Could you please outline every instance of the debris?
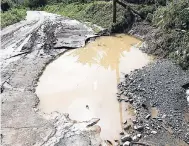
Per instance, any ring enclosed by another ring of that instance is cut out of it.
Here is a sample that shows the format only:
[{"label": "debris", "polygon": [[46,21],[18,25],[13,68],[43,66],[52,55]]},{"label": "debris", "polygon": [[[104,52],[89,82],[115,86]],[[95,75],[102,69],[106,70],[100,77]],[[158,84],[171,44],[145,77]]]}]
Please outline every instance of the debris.
[{"label": "debris", "polygon": [[144,118],[148,119],[152,116],[149,114]]},{"label": "debris", "polygon": [[151,130],[151,134],[157,134],[157,131],[153,130],[152,132]]},{"label": "debris", "polygon": [[141,131],[143,131],[144,127],[142,126],[136,126],[135,124],[134,129],[134,130]]},{"label": "debris", "polygon": [[127,124],[127,120],[123,123],[126,124]]},{"label": "debris", "polygon": [[111,145],[113,145],[111,141],[107,140],[106,141]]},{"label": "debris", "polygon": [[125,131],[131,128],[131,125],[129,124],[125,126],[124,129]]},{"label": "debris", "polygon": [[132,141],[131,135],[129,134],[125,134],[121,139],[122,142],[131,141]]},{"label": "debris", "polygon": [[127,141],[122,145],[125,146],[130,146],[131,142]]},{"label": "debris", "polygon": [[92,120],[91,118],[90,124],[89,124],[85,127],[90,127],[95,125],[96,124],[101,120],[97,118],[93,118]]},{"label": "debris", "polygon": [[142,137],[142,134],[137,134],[137,137],[140,138]]}]

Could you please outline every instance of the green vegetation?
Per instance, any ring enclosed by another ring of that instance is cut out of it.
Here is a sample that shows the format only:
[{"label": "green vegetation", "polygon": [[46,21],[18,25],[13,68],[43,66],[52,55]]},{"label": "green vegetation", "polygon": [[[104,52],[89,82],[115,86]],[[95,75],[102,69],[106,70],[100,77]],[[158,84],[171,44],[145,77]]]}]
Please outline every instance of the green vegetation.
[{"label": "green vegetation", "polygon": [[160,26],[161,28],[168,29],[183,29],[188,30],[189,28],[189,2],[185,1],[186,0],[182,0],[177,3],[170,3],[169,6],[162,7],[158,8],[156,12],[154,13],[153,22],[156,26]]},{"label": "green vegetation", "polygon": [[[52,5],[48,5],[40,9],[45,11],[58,14],[72,18],[79,20],[79,21],[90,22],[94,24],[96,24],[105,28],[107,28],[111,27],[112,23],[112,2],[99,1],[88,3],[78,3],[64,4],[64,3]],[[130,13],[120,6],[118,6],[117,11],[117,22],[120,23],[124,20],[125,21],[129,21],[130,19]],[[129,16],[127,20],[125,20],[125,15]]]},{"label": "green vegetation", "polygon": [[1,20],[1,28],[3,28],[9,25],[13,24],[22,20],[26,17],[26,9],[16,8],[14,8],[10,10],[0,14]]},{"label": "green vegetation", "polygon": [[178,3],[171,2],[168,6],[160,7],[156,10],[153,16],[152,23],[154,25],[161,28],[161,33],[156,35],[158,39],[159,44],[154,44],[153,47],[163,50],[167,53],[168,57],[173,59],[177,63],[184,69],[189,69],[189,2],[188,2],[184,0],[180,0]]},{"label": "green vegetation", "polygon": [[[148,21],[152,25],[159,28],[159,31],[154,32],[157,33],[149,40],[149,44],[153,49],[155,53],[153,54],[159,55],[163,54],[163,56],[168,57],[173,59],[185,69],[189,69],[189,16],[189,2],[185,0],[174,1],[170,0],[126,0],[131,3],[127,3],[130,7],[136,11]],[[135,21],[143,21],[143,20],[136,18],[130,9],[126,9],[117,4],[117,23],[115,24],[112,23],[112,6],[112,1],[98,1],[88,2],[84,0],[24,0],[23,6],[33,9],[43,10],[49,12],[54,13],[65,16],[85,22],[90,22],[89,25],[96,24],[104,28],[108,28],[112,32],[125,32],[129,30]],[[25,18],[26,14],[26,10],[22,8],[13,8],[5,13],[1,13],[1,28],[6,26],[17,22]],[[3,0],[1,1],[9,3],[10,7],[18,7],[18,4],[16,5],[14,0]],[[158,54],[155,50],[159,50],[160,53]]]}]

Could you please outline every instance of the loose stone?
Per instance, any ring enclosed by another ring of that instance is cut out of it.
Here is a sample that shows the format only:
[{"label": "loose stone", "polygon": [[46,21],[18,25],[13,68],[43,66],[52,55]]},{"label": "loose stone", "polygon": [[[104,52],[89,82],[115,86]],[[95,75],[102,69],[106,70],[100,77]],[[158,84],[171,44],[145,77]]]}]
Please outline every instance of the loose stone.
[{"label": "loose stone", "polygon": [[124,135],[121,139],[122,142],[131,141],[132,141],[131,135],[129,134],[125,134],[127,135]]},{"label": "loose stone", "polygon": [[152,116],[149,114],[144,118],[148,119]]},{"label": "loose stone", "polygon": [[142,134],[137,134],[137,137],[140,138],[142,137]]},{"label": "loose stone", "polygon": [[127,141],[122,145],[125,146],[130,146],[130,142],[128,141]]},{"label": "loose stone", "polygon": [[127,124],[127,120],[123,123],[126,124]]},{"label": "loose stone", "polygon": [[151,134],[157,134],[157,131],[151,131]]},{"label": "loose stone", "polygon": [[125,130],[127,130],[131,128],[131,125],[129,124],[125,126],[124,129]]},{"label": "loose stone", "polygon": [[136,135],[132,137],[132,141],[137,142],[139,140],[139,136],[138,138]]},{"label": "loose stone", "polygon": [[134,130],[141,131],[143,131],[144,127],[142,126],[136,126],[135,124],[134,129]]}]

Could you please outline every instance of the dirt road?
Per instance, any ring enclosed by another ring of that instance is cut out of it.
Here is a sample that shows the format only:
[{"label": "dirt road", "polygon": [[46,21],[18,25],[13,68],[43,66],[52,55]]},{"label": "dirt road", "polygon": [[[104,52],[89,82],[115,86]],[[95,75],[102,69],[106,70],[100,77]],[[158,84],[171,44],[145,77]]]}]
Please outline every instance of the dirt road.
[{"label": "dirt road", "polygon": [[95,33],[89,27],[77,21],[44,12],[32,11],[28,11],[26,20],[20,22],[3,29],[1,33],[2,40],[1,55],[1,87],[2,109],[1,117],[2,119],[2,133],[1,137],[2,145],[26,146],[35,145],[37,146],[42,145],[70,145],[71,142],[74,146],[89,145],[99,145],[103,142],[99,136],[99,126],[85,127],[98,120],[99,119],[92,119],[94,120],[80,123],[70,120],[68,115],[54,113],[47,115],[39,112],[37,106],[39,101],[35,93],[35,88],[38,79],[47,64],[61,54],[65,52],[69,48],[83,47],[86,39]]}]

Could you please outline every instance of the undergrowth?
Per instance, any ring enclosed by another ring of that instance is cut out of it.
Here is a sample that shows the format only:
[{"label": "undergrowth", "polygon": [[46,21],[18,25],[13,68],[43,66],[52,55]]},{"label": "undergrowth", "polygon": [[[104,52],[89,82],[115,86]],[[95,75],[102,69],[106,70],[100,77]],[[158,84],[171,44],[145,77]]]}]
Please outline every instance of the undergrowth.
[{"label": "undergrowth", "polygon": [[22,20],[26,17],[26,9],[14,8],[10,9],[10,10],[3,13],[2,12],[0,13],[1,21],[1,28],[3,28],[7,26],[18,22]]},{"label": "undergrowth", "polygon": [[[45,11],[58,14],[82,21],[86,22],[90,22],[94,24],[96,24],[104,28],[108,28],[112,26],[112,13],[113,15],[112,8],[112,2],[98,1],[94,2],[86,3],[78,3],[64,4],[64,3],[52,5],[48,5],[40,9]],[[125,14],[127,14],[129,16],[130,13],[126,10],[120,6],[117,6],[117,23],[119,23],[123,21],[123,20],[128,21],[129,21],[129,19],[125,20]]]}]

